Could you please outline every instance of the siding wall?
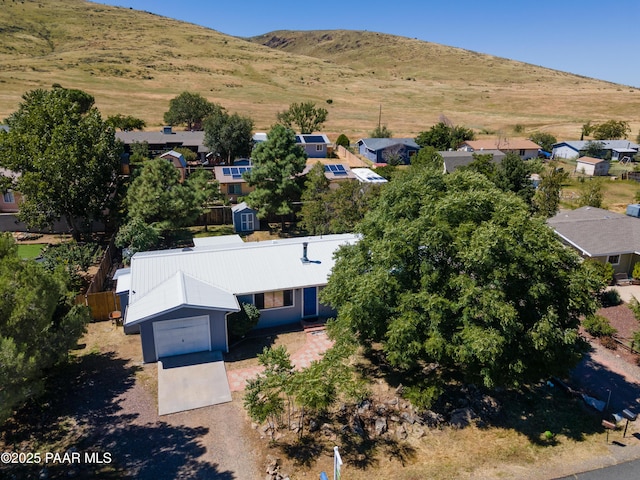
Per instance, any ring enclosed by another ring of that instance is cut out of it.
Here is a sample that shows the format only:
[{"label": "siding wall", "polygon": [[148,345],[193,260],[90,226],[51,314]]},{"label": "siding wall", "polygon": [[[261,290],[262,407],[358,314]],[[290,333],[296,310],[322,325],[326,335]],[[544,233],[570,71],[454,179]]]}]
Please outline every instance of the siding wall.
[{"label": "siding wall", "polygon": [[145,363],[157,362],[153,330],[153,323],[165,320],[170,320],[182,318],[199,316],[209,314],[211,341],[212,350],[217,350],[228,351],[225,312],[204,310],[191,308],[184,308],[175,311],[169,312],[140,324],[140,329],[143,359]]}]

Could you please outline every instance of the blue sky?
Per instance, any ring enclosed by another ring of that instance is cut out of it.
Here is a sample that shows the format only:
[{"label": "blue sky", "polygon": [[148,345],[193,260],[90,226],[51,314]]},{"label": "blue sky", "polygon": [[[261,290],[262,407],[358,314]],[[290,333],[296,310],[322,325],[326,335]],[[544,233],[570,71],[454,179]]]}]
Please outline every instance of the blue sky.
[{"label": "blue sky", "polygon": [[399,35],[467,49],[640,88],[640,34],[636,27],[640,18],[640,0],[582,0],[578,2],[571,0],[400,0],[392,1],[368,0],[307,2],[287,0],[266,1],[242,0],[101,0],[100,3],[142,10],[208,27],[229,35],[248,37],[282,29],[295,30],[334,29],[366,30]]}]

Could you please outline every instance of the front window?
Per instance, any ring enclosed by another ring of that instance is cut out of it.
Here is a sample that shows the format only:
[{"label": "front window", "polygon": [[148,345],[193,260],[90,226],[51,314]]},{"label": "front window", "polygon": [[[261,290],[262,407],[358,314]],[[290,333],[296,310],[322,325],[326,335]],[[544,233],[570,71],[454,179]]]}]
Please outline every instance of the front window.
[{"label": "front window", "polygon": [[526,152],[524,149],[520,149],[520,153],[519,154],[520,156],[524,156]]},{"label": "front window", "polygon": [[618,265],[620,262],[620,255],[611,255],[609,256],[608,257],[607,262],[613,265]]},{"label": "front window", "polygon": [[293,306],[293,290],[281,290],[279,291],[275,291],[260,293],[254,295],[254,305],[260,310],[279,308]]},{"label": "front window", "polygon": [[316,151],[318,151],[319,152],[324,150],[324,146],[322,145],[316,145]]},{"label": "front window", "polygon": [[15,199],[14,195],[12,191],[5,191],[3,195],[3,199],[5,203],[15,203]]}]

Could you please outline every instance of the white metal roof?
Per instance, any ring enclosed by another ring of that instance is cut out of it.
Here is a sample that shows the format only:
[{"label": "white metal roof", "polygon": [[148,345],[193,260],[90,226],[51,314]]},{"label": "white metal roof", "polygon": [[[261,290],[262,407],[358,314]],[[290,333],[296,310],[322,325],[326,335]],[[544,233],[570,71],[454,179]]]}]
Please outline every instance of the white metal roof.
[{"label": "white metal roof", "polygon": [[131,325],[139,323],[154,316],[174,310],[181,307],[190,307],[212,309],[226,311],[239,311],[239,305],[234,295],[228,292],[194,278],[179,271],[172,276],[159,284],[144,296],[135,302],[129,304],[126,314],[126,324]]},{"label": "white metal roof", "polygon": [[[334,263],[333,254],[341,245],[355,243],[359,237],[353,234],[343,234],[264,241],[222,244],[210,248],[178,249],[137,253],[131,259],[131,280],[130,301],[127,313],[127,324],[130,318],[142,318],[135,305],[140,302],[150,309],[156,302],[168,302],[160,292],[170,293],[159,287],[179,273],[225,292],[237,295],[321,285],[326,284]],[[304,241],[308,244],[307,251],[308,262],[301,262]]]},{"label": "white metal roof", "polygon": [[193,237],[193,242],[196,248],[207,247],[223,247],[228,246],[231,244],[236,244],[236,245],[244,243],[242,239],[239,235],[226,235],[222,236],[202,237]]},{"label": "white metal roof", "polygon": [[387,179],[386,179],[368,168],[353,168],[351,170],[358,180],[365,183],[387,183]]}]

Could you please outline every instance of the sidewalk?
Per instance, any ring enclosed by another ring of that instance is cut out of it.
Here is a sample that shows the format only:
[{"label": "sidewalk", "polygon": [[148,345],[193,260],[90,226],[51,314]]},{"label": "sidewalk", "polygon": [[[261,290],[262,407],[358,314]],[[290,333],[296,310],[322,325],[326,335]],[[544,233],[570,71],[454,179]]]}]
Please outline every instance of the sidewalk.
[{"label": "sidewalk", "polygon": [[[297,370],[307,367],[315,360],[319,360],[325,351],[331,347],[334,343],[328,337],[325,330],[323,328],[309,330],[305,332],[305,345],[297,351],[291,354],[291,362]],[[227,371],[227,375],[229,386],[231,391],[243,391],[248,380],[255,377],[265,369],[261,366],[257,366],[240,369]]]}]

